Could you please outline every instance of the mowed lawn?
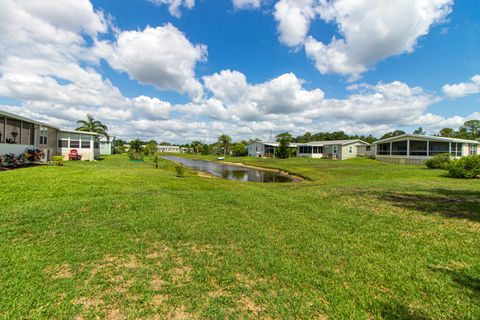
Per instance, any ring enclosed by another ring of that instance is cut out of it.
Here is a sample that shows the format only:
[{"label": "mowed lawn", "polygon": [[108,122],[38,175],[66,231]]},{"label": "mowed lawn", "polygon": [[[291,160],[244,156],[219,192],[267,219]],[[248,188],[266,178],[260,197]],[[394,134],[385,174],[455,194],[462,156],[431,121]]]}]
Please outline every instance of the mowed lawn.
[{"label": "mowed lawn", "polygon": [[311,179],[305,182],[272,184],[239,182],[200,177],[189,170],[185,178],[176,178],[172,162],[162,161],[158,170],[151,162],[131,163],[124,154],[95,162],[69,162],[63,167],[44,166],[0,172],[0,319],[92,319],[96,318],[127,319],[289,319],[391,319],[400,318],[423,319],[480,319],[480,181],[447,178],[443,171],[414,166],[391,165],[367,159],[355,159],[344,161],[297,159],[282,160],[245,158],[227,159],[288,170]]}]

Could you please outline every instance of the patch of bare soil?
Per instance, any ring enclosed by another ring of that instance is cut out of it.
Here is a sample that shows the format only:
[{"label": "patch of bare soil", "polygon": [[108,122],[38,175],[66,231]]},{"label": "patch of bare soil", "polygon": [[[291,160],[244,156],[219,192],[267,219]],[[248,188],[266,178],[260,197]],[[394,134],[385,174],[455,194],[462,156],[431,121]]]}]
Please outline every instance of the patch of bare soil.
[{"label": "patch of bare soil", "polygon": [[154,295],[152,298],[152,304],[154,307],[158,307],[164,304],[168,299],[168,295],[158,294],[159,295]]},{"label": "patch of bare soil", "polygon": [[160,276],[155,275],[152,280],[151,283],[152,286],[155,291],[159,291],[160,290],[165,286],[166,282],[159,277]]},{"label": "patch of bare soil", "polygon": [[255,303],[255,301],[250,298],[246,296],[244,296],[239,299],[238,303],[240,308],[243,312],[251,313],[255,316],[256,316],[261,312],[265,309],[264,308]]},{"label": "patch of bare soil", "polygon": [[44,272],[48,274],[54,279],[65,279],[70,278],[74,275],[73,274],[70,270],[70,268],[69,264],[65,263],[61,265],[48,266],[48,267],[44,269]]},{"label": "patch of bare soil", "polygon": [[80,297],[82,298],[74,299],[72,302],[73,304],[78,305],[82,305],[84,309],[87,309],[93,307],[97,307],[101,305],[103,305],[103,301],[101,299],[86,297]]}]

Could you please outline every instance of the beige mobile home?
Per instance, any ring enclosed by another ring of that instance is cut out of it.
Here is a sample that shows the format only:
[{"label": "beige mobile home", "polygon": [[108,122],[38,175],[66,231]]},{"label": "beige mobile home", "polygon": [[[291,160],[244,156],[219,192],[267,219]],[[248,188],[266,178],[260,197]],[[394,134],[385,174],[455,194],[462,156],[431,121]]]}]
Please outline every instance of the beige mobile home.
[{"label": "beige mobile home", "polygon": [[39,149],[43,150],[45,155],[43,161],[50,161],[53,156],[58,155],[62,155],[68,161],[68,155],[72,149],[76,149],[82,157],[81,160],[94,160],[99,158],[98,134],[93,133],[63,130],[55,126],[44,123],[0,110],[0,156],[11,153],[18,155],[22,154],[28,149]]},{"label": "beige mobile home", "polygon": [[404,164],[421,164],[427,159],[438,154],[447,153],[454,157],[460,157],[479,154],[479,141],[433,136],[410,134],[406,134],[377,141],[372,144],[375,146],[375,156],[377,160],[393,163]]},{"label": "beige mobile home", "polygon": [[359,156],[364,156],[368,155],[366,150],[369,145],[368,143],[361,140],[338,140],[334,141],[315,141],[304,143],[297,143],[297,156],[301,157],[320,158],[338,159],[341,160],[347,159]]}]

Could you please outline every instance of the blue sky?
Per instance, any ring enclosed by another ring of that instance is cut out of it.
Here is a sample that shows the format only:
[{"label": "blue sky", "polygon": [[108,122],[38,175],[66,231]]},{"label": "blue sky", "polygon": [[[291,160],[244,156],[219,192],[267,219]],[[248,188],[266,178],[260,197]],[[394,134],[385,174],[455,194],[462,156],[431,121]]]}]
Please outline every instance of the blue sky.
[{"label": "blue sky", "polygon": [[213,141],[221,133],[231,134],[235,139],[267,138],[271,129],[275,133],[286,131],[295,133],[341,130],[351,133],[380,135],[384,132],[398,128],[412,130],[421,125],[431,134],[446,126],[457,128],[466,120],[480,117],[480,3],[476,1],[430,0],[369,1],[364,3],[352,0],[321,1],[317,0],[167,0],[95,1],[81,0],[73,4],[67,0],[62,6],[52,0],[34,4],[5,0],[0,7],[5,16],[5,26],[0,27],[0,108],[65,127],[72,127],[77,119],[89,113],[108,124],[112,133],[123,138],[141,137],[181,143],[196,140]]}]

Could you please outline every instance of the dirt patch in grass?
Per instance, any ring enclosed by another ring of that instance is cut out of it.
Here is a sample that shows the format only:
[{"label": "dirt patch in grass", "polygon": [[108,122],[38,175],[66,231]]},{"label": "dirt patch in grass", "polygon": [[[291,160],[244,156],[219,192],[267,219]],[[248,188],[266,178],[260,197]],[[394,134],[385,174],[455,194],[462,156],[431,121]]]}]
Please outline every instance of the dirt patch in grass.
[{"label": "dirt patch in grass", "polygon": [[254,300],[249,297],[245,296],[243,296],[238,300],[238,304],[241,311],[247,313],[251,313],[255,316],[259,315],[258,314],[264,310],[264,307],[258,305]]},{"label": "dirt patch in grass", "polygon": [[161,294],[157,294],[152,297],[152,301],[151,302],[153,306],[157,308],[158,307],[164,305],[165,303],[168,299],[169,298],[168,295]]},{"label": "dirt patch in grass", "polygon": [[126,319],[126,317],[122,314],[121,310],[117,309],[111,309],[107,314],[106,320],[119,320]]},{"label": "dirt patch in grass", "polygon": [[48,267],[44,269],[44,272],[48,274],[51,278],[56,279],[65,279],[73,277],[73,273],[71,272],[69,264],[66,263],[61,265],[48,266]]},{"label": "dirt patch in grass", "polygon": [[168,254],[172,252],[172,249],[167,245],[162,243],[156,242],[155,242],[152,250],[149,250],[146,256],[147,259],[154,259],[165,258]]},{"label": "dirt patch in grass", "polygon": [[195,319],[194,318],[191,313],[186,312],[186,308],[183,306],[176,308],[171,315],[171,316],[167,317],[170,319],[179,320],[191,319]]},{"label": "dirt patch in grass", "polygon": [[71,302],[74,304],[77,305],[82,305],[84,309],[92,308],[93,307],[97,307],[104,304],[103,300],[97,298],[85,297],[80,297],[82,298],[75,299]]},{"label": "dirt patch in grass", "polygon": [[159,291],[160,290],[165,286],[166,282],[162,279],[159,276],[155,275],[152,280],[151,283],[152,286],[155,291]]},{"label": "dirt patch in grass", "polygon": [[231,296],[231,294],[230,292],[225,290],[222,288],[217,288],[217,289],[208,293],[209,297],[214,298],[223,297],[227,297]]},{"label": "dirt patch in grass", "polygon": [[179,266],[181,267],[176,267],[169,270],[169,273],[171,277],[173,283],[180,284],[182,284],[187,283],[191,281],[191,276],[190,274],[192,270],[192,267],[188,266]]}]

